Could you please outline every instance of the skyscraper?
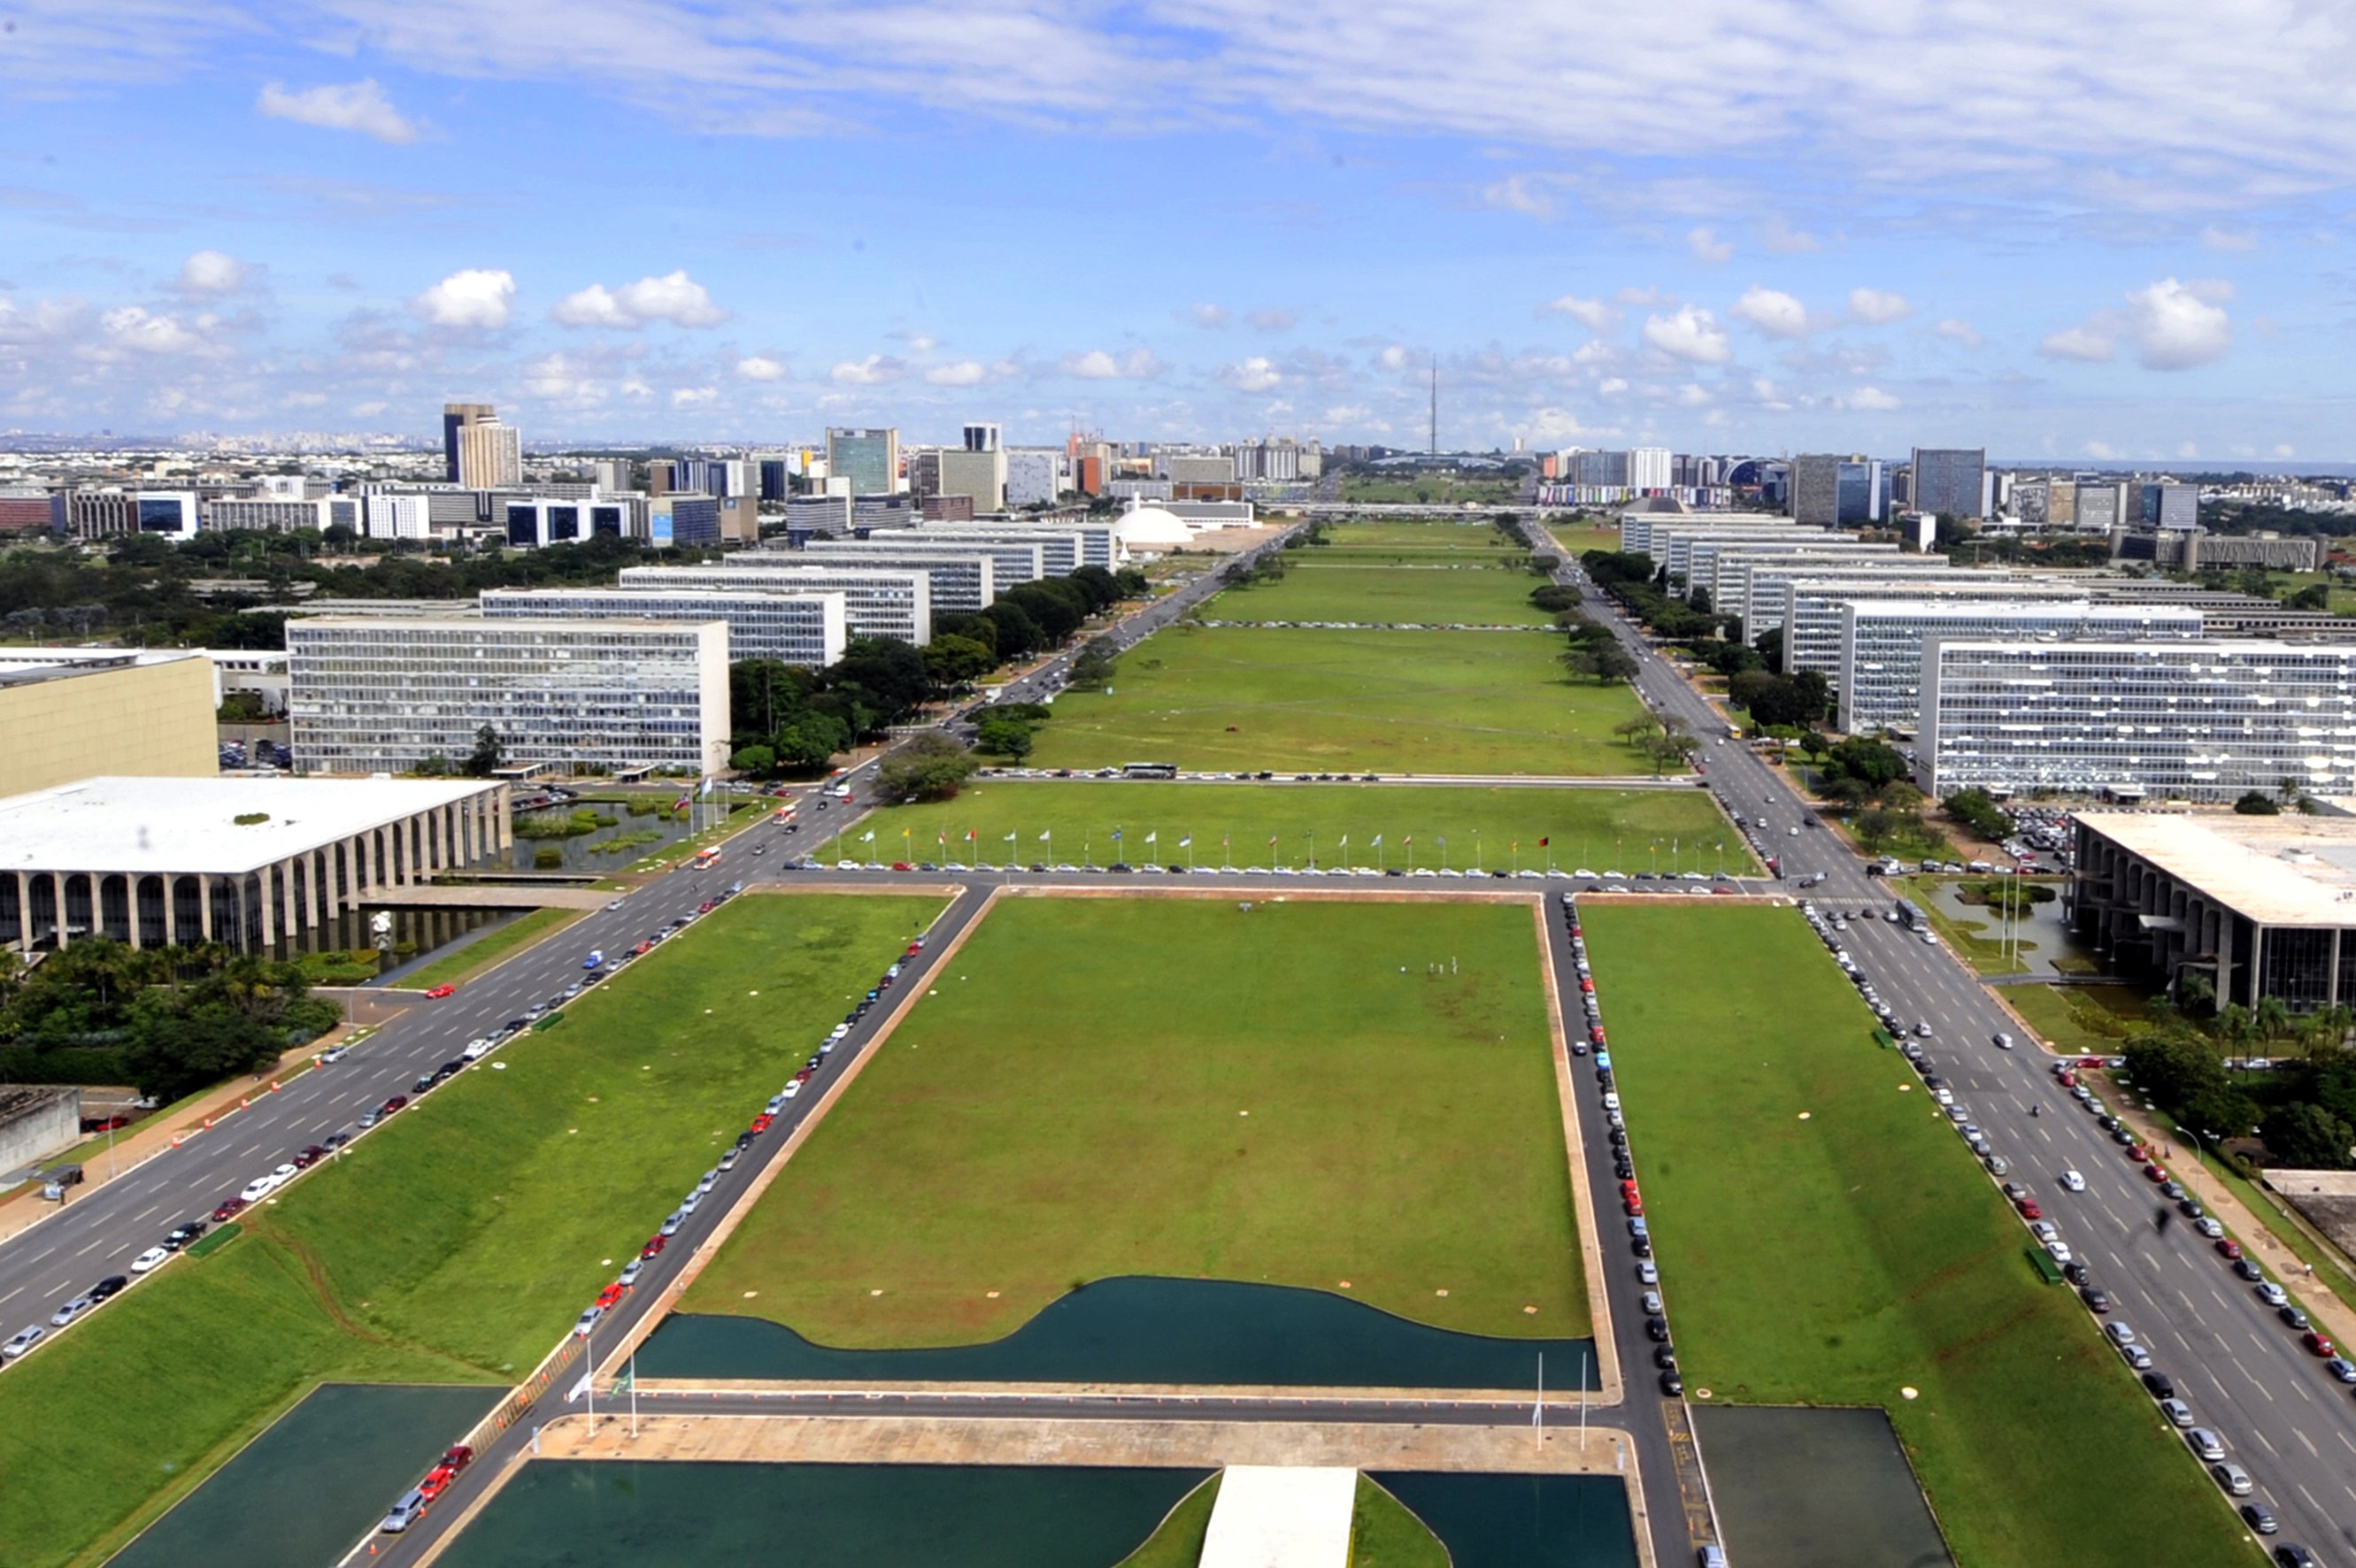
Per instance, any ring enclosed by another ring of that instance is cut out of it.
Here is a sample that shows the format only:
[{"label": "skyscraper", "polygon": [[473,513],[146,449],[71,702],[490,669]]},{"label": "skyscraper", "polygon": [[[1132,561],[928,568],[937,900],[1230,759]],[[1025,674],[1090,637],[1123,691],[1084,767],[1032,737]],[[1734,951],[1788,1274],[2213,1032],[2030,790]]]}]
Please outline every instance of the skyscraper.
[{"label": "skyscraper", "polygon": [[455,478],[461,486],[473,489],[497,489],[519,485],[522,479],[519,430],[487,414],[464,424],[456,432],[457,449]]},{"label": "skyscraper", "polygon": [[1916,449],[1912,451],[1911,496],[1912,509],[1950,518],[1980,518],[1985,517],[1985,449]]},{"label": "skyscraper", "polygon": [[829,475],[849,478],[852,495],[893,494],[899,491],[900,452],[896,428],[830,428],[827,433]]},{"label": "skyscraper", "polygon": [[457,484],[461,478],[461,433],[471,424],[495,418],[494,406],[485,403],[445,403],[444,420],[445,455],[445,480]]}]

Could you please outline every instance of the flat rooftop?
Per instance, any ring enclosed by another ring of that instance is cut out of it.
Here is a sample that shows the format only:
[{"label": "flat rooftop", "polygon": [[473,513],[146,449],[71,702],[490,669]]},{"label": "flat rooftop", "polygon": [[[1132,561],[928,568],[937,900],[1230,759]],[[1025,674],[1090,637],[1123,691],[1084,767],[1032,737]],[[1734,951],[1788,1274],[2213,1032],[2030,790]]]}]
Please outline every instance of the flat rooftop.
[{"label": "flat rooftop", "polygon": [[[352,780],[222,777],[144,778],[101,776],[0,800],[0,873],[19,870],[143,874],[241,874],[359,833],[500,787],[495,781]],[[236,817],[264,813],[264,820],[240,824]]]},{"label": "flat rooftop", "polygon": [[184,649],[148,649],[129,647],[62,648],[59,647],[21,647],[0,650],[0,686],[22,685],[135,667],[178,662],[206,656],[201,651]]},{"label": "flat rooftop", "polygon": [[2086,827],[2185,884],[2265,926],[2356,927],[2356,818],[2088,812],[2077,816]]}]

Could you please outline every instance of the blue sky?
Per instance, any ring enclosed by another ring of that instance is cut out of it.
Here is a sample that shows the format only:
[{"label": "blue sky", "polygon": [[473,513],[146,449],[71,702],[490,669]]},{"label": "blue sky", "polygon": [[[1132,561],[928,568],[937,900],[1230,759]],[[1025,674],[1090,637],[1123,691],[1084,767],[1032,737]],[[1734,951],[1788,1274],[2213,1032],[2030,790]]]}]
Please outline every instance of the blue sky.
[{"label": "blue sky", "polygon": [[164,0],[0,0],[0,426],[45,431],[432,430],[444,399],[490,399],[535,438],[786,441],[872,420],[938,440],[969,417],[1000,420],[1016,441],[1055,441],[1076,424],[1118,437],[1229,438],[1264,432],[1420,445],[1428,356],[1440,366],[1443,443],[1764,451],[1976,443],[2021,459],[2317,462],[2356,456],[2348,428],[2351,20],[2343,10],[2275,0],[2096,0],[2051,16],[1931,0],[1660,0],[1645,8],[1351,0],[727,5],[662,0],[300,0],[264,7]]}]

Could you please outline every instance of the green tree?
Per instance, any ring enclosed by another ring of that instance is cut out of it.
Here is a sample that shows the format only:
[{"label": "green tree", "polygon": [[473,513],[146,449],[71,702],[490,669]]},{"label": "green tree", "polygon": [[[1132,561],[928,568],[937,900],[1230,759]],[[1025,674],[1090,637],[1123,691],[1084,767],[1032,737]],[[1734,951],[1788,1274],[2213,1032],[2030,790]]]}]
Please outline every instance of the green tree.
[{"label": "green tree", "polygon": [[880,771],[879,784],[887,800],[896,803],[953,799],[964,781],[970,776],[978,763],[958,742],[936,731],[927,731],[917,736],[884,762]]},{"label": "green tree", "polygon": [[486,722],[477,732],[475,745],[466,762],[465,771],[468,776],[481,778],[491,777],[503,763],[504,754],[501,738],[495,727]]},{"label": "green tree", "polygon": [[2204,1096],[2226,1090],[2229,1085],[2220,1056],[2214,1047],[2186,1028],[2179,1026],[2146,1031],[2130,1039],[2124,1051],[2126,1075],[2157,1103],[2172,1109],[2179,1109]]},{"label": "green tree", "polygon": [[2236,814],[2252,816],[2267,815],[2279,815],[2280,808],[2272,795],[2265,791],[2251,790],[2241,795],[2234,804],[2233,809]]},{"label": "green tree", "polygon": [[2295,1168],[2339,1169],[2350,1168],[2351,1144],[2356,1144],[2356,1134],[2348,1123],[2316,1104],[2295,1102],[2276,1106],[2264,1116],[2259,1132],[2274,1162]]},{"label": "green tree", "polygon": [[1027,759],[1035,746],[1035,724],[1013,714],[992,712],[985,715],[977,726],[977,739],[980,749],[1020,764]]},{"label": "green tree", "polygon": [[923,659],[928,678],[935,688],[945,690],[965,685],[987,675],[997,667],[998,660],[992,648],[973,638],[954,635],[937,635],[923,651]]},{"label": "green tree", "polygon": [[756,744],[740,748],[732,752],[730,762],[732,767],[741,772],[759,776],[767,776],[775,771],[777,760],[775,749],[767,745]]}]

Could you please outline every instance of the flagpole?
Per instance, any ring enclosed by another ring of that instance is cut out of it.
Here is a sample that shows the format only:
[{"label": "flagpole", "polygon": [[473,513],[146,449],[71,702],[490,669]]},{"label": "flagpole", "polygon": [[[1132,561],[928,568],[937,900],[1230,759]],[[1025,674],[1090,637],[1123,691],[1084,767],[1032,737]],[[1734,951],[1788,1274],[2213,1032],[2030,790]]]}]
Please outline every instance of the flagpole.
[{"label": "flagpole", "polygon": [[1308,847],[1308,858],[1307,862],[1308,868],[1313,870],[1316,865],[1316,859],[1314,847],[1314,830],[1312,826],[1307,830]]}]

